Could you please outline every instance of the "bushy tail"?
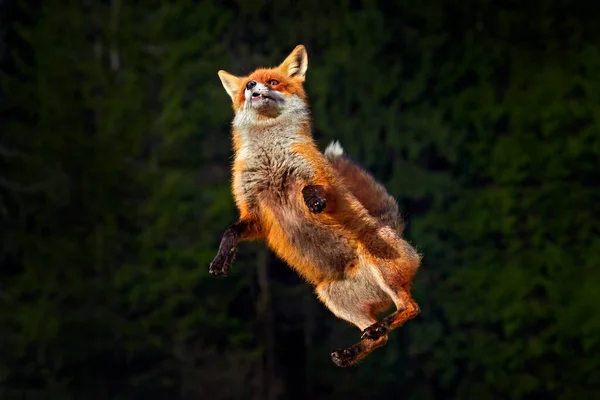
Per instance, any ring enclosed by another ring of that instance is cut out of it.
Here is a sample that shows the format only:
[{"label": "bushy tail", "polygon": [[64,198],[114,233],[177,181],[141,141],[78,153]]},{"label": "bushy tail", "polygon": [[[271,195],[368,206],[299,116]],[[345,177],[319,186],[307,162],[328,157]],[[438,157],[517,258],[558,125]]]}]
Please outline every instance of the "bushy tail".
[{"label": "bushy tail", "polygon": [[356,162],[346,155],[342,147],[338,141],[333,141],[325,148],[324,155],[340,176],[343,178],[345,184],[354,195],[363,205],[372,216],[401,233],[405,227],[399,212],[399,208],[397,202],[387,191],[383,185],[376,181],[372,175]]}]

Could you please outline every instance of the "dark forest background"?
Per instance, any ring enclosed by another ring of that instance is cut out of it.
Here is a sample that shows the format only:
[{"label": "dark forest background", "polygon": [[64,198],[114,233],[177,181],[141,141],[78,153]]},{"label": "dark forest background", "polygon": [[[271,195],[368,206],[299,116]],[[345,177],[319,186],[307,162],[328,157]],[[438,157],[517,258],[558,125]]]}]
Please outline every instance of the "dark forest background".
[{"label": "dark forest background", "polygon": [[[600,15],[591,3],[566,1],[408,0],[400,1],[200,1],[0,1],[1,122],[0,139],[0,399],[534,399],[600,399],[600,199],[597,180],[600,163]],[[407,219],[407,237],[425,257],[413,292],[423,312],[391,335],[390,342],[353,369],[338,369],[330,360],[330,352],[359,340],[359,330],[334,317],[317,301],[310,288],[259,243],[244,243],[228,279],[216,279],[207,273],[224,229],[237,218],[229,185],[231,104],[216,74],[220,68],[242,76],[258,66],[277,65],[299,43],[308,47],[309,63],[306,86],[314,117],[315,138],[322,149],[335,138],[390,189]]]}]

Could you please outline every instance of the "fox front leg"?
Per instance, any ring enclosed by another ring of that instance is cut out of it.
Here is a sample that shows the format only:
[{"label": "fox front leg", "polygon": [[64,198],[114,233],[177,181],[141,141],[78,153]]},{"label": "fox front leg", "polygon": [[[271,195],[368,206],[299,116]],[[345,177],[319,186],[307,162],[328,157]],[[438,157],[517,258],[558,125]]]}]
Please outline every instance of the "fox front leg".
[{"label": "fox front leg", "polygon": [[327,202],[325,196],[325,191],[323,187],[319,185],[307,185],[302,189],[302,193],[304,201],[307,206],[312,213],[320,213],[326,208]]},{"label": "fox front leg", "polygon": [[210,264],[209,269],[209,273],[215,276],[226,276],[236,256],[238,243],[246,237],[250,235],[253,228],[251,223],[244,221],[239,221],[227,228],[222,237],[217,255]]}]

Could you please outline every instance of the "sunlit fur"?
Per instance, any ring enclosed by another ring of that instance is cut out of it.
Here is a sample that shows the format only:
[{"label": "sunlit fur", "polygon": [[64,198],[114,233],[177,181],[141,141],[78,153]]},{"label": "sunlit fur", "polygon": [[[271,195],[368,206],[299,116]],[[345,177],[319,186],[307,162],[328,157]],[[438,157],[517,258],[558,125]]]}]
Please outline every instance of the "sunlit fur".
[{"label": "sunlit fur", "polygon": [[372,175],[347,156],[339,142],[336,141],[329,144],[325,150],[324,154],[336,171],[343,179],[344,183],[353,194],[369,212],[373,216],[377,218],[385,224],[397,230],[399,234],[403,234],[404,224],[400,215],[397,203],[393,197],[389,194],[383,185],[376,181]]},{"label": "sunlit fur", "polygon": [[[317,295],[334,314],[364,330],[377,321],[376,315],[394,304],[398,310],[388,318],[392,329],[418,314],[418,307],[410,295],[410,286],[422,258],[401,236],[402,223],[395,200],[363,169],[347,157],[339,144],[332,147],[326,157],[317,147],[312,139],[309,107],[303,86],[308,60],[305,48],[300,45],[278,67],[258,69],[247,77],[238,77],[219,70],[220,81],[231,98],[235,115],[232,125],[234,153],[232,189],[241,220],[253,227],[241,233],[241,240],[262,239],[283,260],[315,287]],[[333,353],[334,361],[341,366],[352,365],[386,342],[386,333],[376,340],[364,339],[353,347],[355,354],[349,359],[340,359],[340,354]],[[319,185],[324,189],[326,206],[322,213],[312,213],[303,200],[302,189],[308,185]],[[256,83],[250,90],[246,86],[251,81]]]}]

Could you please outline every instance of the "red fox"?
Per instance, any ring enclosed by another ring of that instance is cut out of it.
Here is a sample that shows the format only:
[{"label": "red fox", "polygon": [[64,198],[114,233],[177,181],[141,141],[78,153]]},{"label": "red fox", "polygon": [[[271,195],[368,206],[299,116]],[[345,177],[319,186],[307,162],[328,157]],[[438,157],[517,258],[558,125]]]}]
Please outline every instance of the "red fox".
[{"label": "red fox", "polygon": [[[233,104],[232,138],[235,156],[232,168],[232,189],[240,218],[226,230],[221,240],[218,252],[208,269],[212,275],[226,275],[234,260],[239,242],[245,240],[264,240],[270,249],[314,287],[318,297],[334,315],[357,326],[362,332],[361,341],[331,354],[333,362],[340,367],[353,365],[387,342],[389,332],[417,315],[420,310],[410,293],[412,281],[421,262],[421,255],[402,237],[403,225],[395,199],[365,170],[347,156],[338,142],[331,143],[322,154],[312,138],[309,107],[303,86],[308,64],[308,56],[304,46],[299,44],[278,67],[257,69],[247,77],[238,77],[221,70],[218,75]],[[378,321],[377,315],[394,305],[397,311]]]}]

